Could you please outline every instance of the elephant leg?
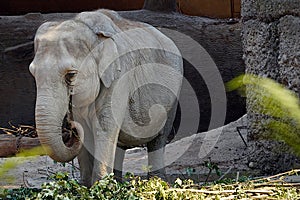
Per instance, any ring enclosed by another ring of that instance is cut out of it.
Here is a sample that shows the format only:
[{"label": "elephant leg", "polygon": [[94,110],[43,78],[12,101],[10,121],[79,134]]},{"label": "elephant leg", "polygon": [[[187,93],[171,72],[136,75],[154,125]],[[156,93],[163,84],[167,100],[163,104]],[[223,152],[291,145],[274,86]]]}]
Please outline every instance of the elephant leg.
[{"label": "elephant leg", "polygon": [[115,176],[118,181],[122,181],[122,173],[123,163],[125,155],[126,149],[120,148],[122,147],[117,147],[115,156],[114,165],[114,172]]},{"label": "elephant leg", "polygon": [[166,135],[163,134],[163,131],[161,131],[158,136],[151,141],[147,143],[148,159],[149,170],[148,173],[148,178],[155,176],[157,176],[163,179],[167,178],[165,176],[164,152],[167,138]]},{"label": "elephant leg", "polygon": [[168,114],[168,118],[163,129],[159,132],[158,136],[151,141],[147,143],[148,159],[148,164],[150,168],[150,170],[148,173],[148,178],[150,177],[157,176],[161,178],[166,180],[166,176],[165,167],[164,157],[165,147],[167,143],[168,137],[171,132],[173,128],[173,122],[175,118],[177,106],[177,101],[176,101],[171,109]]},{"label": "elephant leg", "polygon": [[[82,109],[76,112],[81,112],[84,117],[76,117],[76,120],[81,124],[85,131],[84,138],[84,142],[81,150],[77,157],[78,159],[80,169],[81,183],[87,187],[91,187],[93,183],[92,178],[93,169],[94,161],[94,154],[93,156],[94,150],[94,141],[93,130],[91,129],[92,125],[88,123],[92,120],[88,121],[86,119],[88,115],[89,110],[87,109]],[[79,116],[78,114],[75,116]]]},{"label": "elephant leg", "polygon": [[104,176],[108,174],[113,173],[114,163],[117,144],[118,136],[118,132],[119,131],[115,130],[114,131],[104,132],[99,133],[96,137],[95,140],[95,145],[94,158],[95,156],[93,171],[93,182],[94,182],[100,179]]},{"label": "elephant leg", "polygon": [[88,187],[91,187],[93,183],[92,180],[92,175],[94,159],[93,155],[89,152],[85,146],[83,146],[77,158],[78,158],[79,166],[80,166],[81,184],[82,184]]}]

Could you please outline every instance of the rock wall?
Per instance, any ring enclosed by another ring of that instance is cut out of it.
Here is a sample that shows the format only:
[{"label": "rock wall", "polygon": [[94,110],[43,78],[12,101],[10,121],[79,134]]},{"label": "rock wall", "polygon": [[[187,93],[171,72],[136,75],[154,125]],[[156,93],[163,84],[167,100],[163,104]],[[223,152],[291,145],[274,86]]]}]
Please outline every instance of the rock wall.
[{"label": "rock wall", "polygon": [[[242,12],[243,30],[242,32],[244,57],[246,68],[246,72],[264,77],[269,77],[286,86],[300,96],[300,14],[300,7],[299,0],[242,0]],[[261,155],[256,154],[250,159],[265,173],[275,173],[289,169],[293,167],[293,157],[282,149],[287,149],[284,145],[268,142],[258,141],[258,148]],[[256,105],[260,99],[252,93],[251,88],[247,89],[247,109],[249,124],[249,135],[251,139],[257,139],[266,131],[265,126],[271,118],[261,115],[261,110]]]},{"label": "rock wall", "polygon": [[[33,57],[33,40],[36,30],[43,22],[52,20],[61,20],[71,18],[74,14],[29,14],[22,16],[4,16],[0,17],[0,49],[1,53],[0,72],[0,126],[7,127],[10,120],[15,124],[34,124],[35,86],[34,80],[29,72],[28,67]],[[199,17],[193,17],[177,14],[158,13],[147,11],[128,11],[124,12],[120,12],[122,16],[134,20],[143,21],[160,28],[176,30],[186,35],[201,45],[208,53],[218,68],[222,81],[226,82],[243,73],[245,69],[242,58],[241,29],[241,23],[229,23],[225,20],[216,20]],[[212,110],[217,110],[220,108],[212,108],[210,94],[206,84],[198,69],[186,60],[184,64],[184,70],[186,81],[185,85],[187,86],[180,98],[183,98],[183,102],[187,104],[188,114],[187,124],[185,124],[184,132],[193,134],[197,131],[204,131],[208,129],[212,114]],[[226,94],[224,99],[221,98],[217,101],[223,101],[225,105],[223,109],[227,110],[226,115],[225,123],[233,121],[242,116],[245,112],[245,100],[236,93],[232,92]],[[200,115],[196,125],[196,130],[192,130],[194,119],[199,113],[193,105],[189,105],[191,96],[196,96],[197,100],[197,106],[200,111]],[[200,55],[193,55],[194,48],[188,46],[187,52],[196,57]],[[181,119],[177,116],[176,122],[178,127]],[[220,122],[217,126],[221,126]]]},{"label": "rock wall", "polygon": [[[260,0],[244,0],[242,5],[243,29],[243,45],[246,68],[246,72],[273,79],[284,85],[288,88],[294,91],[300,96],[300,38],[300,5],[298,0],[274,0],[270,1]],[[247,108],[251,134],[253,137],[261,132],[262,123],[263,125],[268,120],[254,112],[255,108],[255,102],[260,100],[257,97],[252,95],[251,90],[248,90],[247,97]]]}]

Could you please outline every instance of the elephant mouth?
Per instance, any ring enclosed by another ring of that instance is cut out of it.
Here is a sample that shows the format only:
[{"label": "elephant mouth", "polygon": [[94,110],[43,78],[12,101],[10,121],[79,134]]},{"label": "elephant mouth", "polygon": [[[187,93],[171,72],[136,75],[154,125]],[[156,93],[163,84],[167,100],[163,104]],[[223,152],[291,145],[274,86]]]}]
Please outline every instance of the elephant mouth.
[{"label": "elephant mouth", "polygon": [[68,113],[67,113],[64,118],[62,126],[62,139],[64,143],[67,147],[71,147],[75,144],[74,143],[80,142],[80,138],[78,132],[76,128],[70,119],[70,117]]}]

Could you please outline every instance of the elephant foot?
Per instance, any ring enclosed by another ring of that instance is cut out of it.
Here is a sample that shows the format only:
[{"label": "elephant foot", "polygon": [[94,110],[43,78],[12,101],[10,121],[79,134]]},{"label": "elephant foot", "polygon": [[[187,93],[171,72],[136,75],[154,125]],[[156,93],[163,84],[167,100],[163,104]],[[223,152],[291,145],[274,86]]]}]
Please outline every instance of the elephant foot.
[{"label": "elephant foot", "polygon": [[123,182],[122,171],[118,170],[115,169],[114,171],[114,175],[115,179],[119,182]]},{"label": "elephant foot", "polygon": [[163,169],[165,168],[153,171],[148,172],[147,177],[149,179],[152,177],[157,177],[161,178],[161,179],[166,181],[167,179],[165,169]]},{"label": "elephant foot", "polygon": [[90,178],[81,178],[80,184],[85,186],[89,188],[93,185],[93,184]]}]

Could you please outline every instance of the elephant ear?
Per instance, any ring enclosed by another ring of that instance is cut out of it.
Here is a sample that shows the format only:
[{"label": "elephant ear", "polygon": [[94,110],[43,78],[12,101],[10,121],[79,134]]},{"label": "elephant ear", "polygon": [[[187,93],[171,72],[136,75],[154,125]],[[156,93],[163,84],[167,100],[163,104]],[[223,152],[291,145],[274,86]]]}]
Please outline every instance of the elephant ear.
[{"label": "elephant ear", "polygon": [[101,37],[101,41],[94,50],[96,54],[93,56],[97,59],[99,77],[106,88],[110,87],[114,80],[120,78],[122,74],[124,74],[126,70],[124,65],[121,66],[119,56],[120,55],[119,51],[120,41],[126,40],[123,36],[121,28],[113,21],[122,21],[123,19],[115,12],[107,10],[101,10],[90,12],[83,12],[77,15],[75,19],[76,20],[81,22],[88,26],[96,35],[107,37],[105,38]]},{"label": "elephant ear", "polygon": [[98,46],[97,51],[97,55],[94,55],[99,59],[97,65],[98,63],[98,70],[99,76],[102,82],[106,88],[109,88],[114,80],[118,79],[121,75],[122,71],[120,62],[118,49],[116,44],[113,39],[109,38],[107,38],[99,45]]},{"label": "elephant ear", "polygon": [[87,25],[96,35],[101,35],[107,37],[111,37],[119,32],[120,32],[120,30],[110,18],[104,14],[99,10],[100,11],[88,12],[83,12],[77,15],[75,19],[76,20],[80,21]]},{"label": "elephant ear", "polygon": [[[122,32],[121,30],[108,15],[111,11],[101,10],[91,12],[82,12],[76,16],[75,20],[83,23],[89,27],[97,36],[102,36],[101,41],[94,50],[95,54],[94,56],[97,61],[99,77],[106,88],[109,88],[114,80],[118,79],[121,75],[121,68],[119,59],[119,55],[117,45],[114,40],[114,36]],[[103,36],[106,37],[103,41]]]}]

